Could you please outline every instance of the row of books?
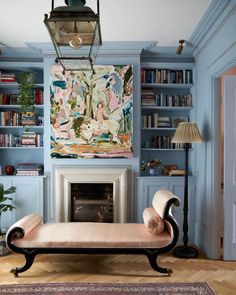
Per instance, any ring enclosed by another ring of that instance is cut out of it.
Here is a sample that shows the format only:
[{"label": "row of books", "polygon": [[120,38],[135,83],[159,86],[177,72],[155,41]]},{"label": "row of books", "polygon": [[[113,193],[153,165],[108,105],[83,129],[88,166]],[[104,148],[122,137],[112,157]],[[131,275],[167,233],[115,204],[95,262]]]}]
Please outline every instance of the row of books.
[{"label": "row of books", "polygon": [[28,112],[22,113],[14,111],[1,111],[0,114],[0,126],[42,126],[43,124],[43,118],[42,116],[38,116],[33,112]]},{"label": "row of books", "polygon": [[188,117],[175,117],[159,116],[159,114],[157,113],[153,113],[151,114],[146,114],[142,115],[142,127],[145,128],[168,128],[172,127],[173,128],[177,128],[180,122],[186,122],[188,121]]},{"label": "row of books", "polygon": [[18,163],[16,167],[16,175],[25,176],[34,176],[43,175],[44,167],[42,163]]},{"label": "row of books", "polygon": [[[19,105],[19,96],[16,94],[14,94],[0,93],[0,105]],[[33,88],[33,92],[35,103],[35,105],[43,105],[44,103],[44,93],[43,89],[35,88],[34,90]]]},{"label": "row of books", "polygon": [[17,81],[16,77],[14,73],[9,73],[1,72],[0,70],[0,82],[3,83],[17,83]]},{"label": "row of books", "polygon": [[150,143],[148,142],[143,142],[142,147],[143,148],[147,148],[164,149],[183,149],[184,145],[185,144],[179,143],[173,143],[171,142],[172,138],[172,136],[153,136],[151,139]]},{"label": "row of books", "polygon": [[158,94],[152,95],[141,95],[141,105],[144,106],[150,106],[169,107],[191,107],[192,105],[192,96],[191,94],[185,95],[169,95],[162,93]]},{"label": "row of books", "polygon": [[34,137],[30,138],[26,137],[25,134],[21,137],[14,135],[10,133],[3,133],[5,134],[0,134],[0,147],[43,147],[43,135],[41,134],[35,134]]},{"label": "row of books", "polygon": [[141,83],[148,83],[169,84],[191,84],[193,83],[192,70],[188,69],[179,70],[165,69],[148,69],[142,68],[141,71]]}]

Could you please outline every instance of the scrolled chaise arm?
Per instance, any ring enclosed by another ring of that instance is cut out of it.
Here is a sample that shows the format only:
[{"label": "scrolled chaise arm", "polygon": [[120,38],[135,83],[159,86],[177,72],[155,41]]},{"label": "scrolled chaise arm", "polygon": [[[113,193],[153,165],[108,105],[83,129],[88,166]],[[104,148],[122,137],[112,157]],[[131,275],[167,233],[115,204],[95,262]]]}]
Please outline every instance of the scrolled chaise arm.
[{"label": "scrolled chaise arm", "polygon": [[158,265],[157,260],[158,256],[161,254],[167,253],[173,249],[177,243],[179,236],[179,230],[178,225],[171,212],[172,205],[179,206],[180,202],[179,198],[169,191],[163,189],[155,193],[152,203],[153,207],[160,217],[164,220],[165,226],[171,236],[171,240],[169,244],[163,247],[155,249],[147,249],[146,254],[149,260],[149,262],[153,269],[157,271],[163,273],[167,273],[169,276],[173,271],[169,268],[165,268]]},{"label": "scrolled chaise arm", "polygon": [[173,239],[171,245],[168,246],[172,249],[177,243],[179,236],[179,228],[177,222],[173,216],[171,211],[172,207],[174,204],[177,208],[180,204],[180,199],[175,195],[171,192],[166,190],[159,190],[159,191],[155,193],[152,204],[154,209],[156,210],[159,215],[163,218],[165,222],[169,223],[172,226],[169,226],[168,230],[169,230],[171,235],[173,235]]},{"label": "scrolled chaise arm", "polygon": [[28,215],[15,223],[11,226],[7,232],[6,237],[6,243],[9,249],[17,253],[24,253],[24,249],[17,247],[14,243],[15,240],[24,238],[25,237],[34,229],[41,224],[42,224],[43,220],[41,216],[37,213],[33,213],[33,214]]}]

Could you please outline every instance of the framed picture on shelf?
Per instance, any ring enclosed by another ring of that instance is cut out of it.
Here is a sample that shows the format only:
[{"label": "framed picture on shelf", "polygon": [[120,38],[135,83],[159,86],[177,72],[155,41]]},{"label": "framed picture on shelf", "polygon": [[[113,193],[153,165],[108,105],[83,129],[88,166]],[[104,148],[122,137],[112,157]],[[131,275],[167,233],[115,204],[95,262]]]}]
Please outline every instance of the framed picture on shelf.
[{"label": "framed picture on shelf", "polygon": [[188,117],[172,117],[171,120],[171,124],[173,128],[177,128],[180,122],[188,122]]}]

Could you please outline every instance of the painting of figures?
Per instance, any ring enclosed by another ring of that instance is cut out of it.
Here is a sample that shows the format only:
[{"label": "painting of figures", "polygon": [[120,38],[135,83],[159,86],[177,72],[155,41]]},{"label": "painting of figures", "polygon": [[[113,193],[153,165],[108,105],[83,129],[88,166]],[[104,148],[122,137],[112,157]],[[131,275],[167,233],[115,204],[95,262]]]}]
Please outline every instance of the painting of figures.
[{"label": "painting of figures", "polygon": [[63,74],[63,69],[57,65],[52,65],[51,70],[50,95],[51,111],[50,126],[51,124],[51,158],[76,158],[80,159],[85,158],[128,158],[132,157],[132,140],[133,128],[132,124],[133,120],[132,116],[133,106],[133,65],[118,65],[94,66],[95,72],[92,76],[90,71],[67,71]]}]

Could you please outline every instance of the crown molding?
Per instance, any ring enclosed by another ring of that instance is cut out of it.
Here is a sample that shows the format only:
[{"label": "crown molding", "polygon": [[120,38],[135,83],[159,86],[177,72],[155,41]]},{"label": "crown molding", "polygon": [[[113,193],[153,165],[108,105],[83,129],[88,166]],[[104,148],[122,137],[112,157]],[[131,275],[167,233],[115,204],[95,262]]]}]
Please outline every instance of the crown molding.
[{"label": "crown molding", "polygon": [[[142,51],[156,46],[156,42],[150,41],[111,41],[109,42],[103,42],[102,46],[100,46],[98,56],[99,57],[107,56],[112,55],[140,55]],[[53,46],[52,43],[27,43],[28,47],[42,54],[44,57],[55,56],[55,51]],[[71,55],[75,55],[78,54],[77,50],[74,50],[68,47],[64,49],[64,53],[70,52]],[[82,48],[79,50],[83,50]]]},{"label": "crown molding", "polygon": [[188,45],[192,54],[196,57],[206,45],[213,34],[218,31],[220,27],[232,14],[236,9],[236,0],[213,0],[206,12],[193,33],[188,41]]}]

